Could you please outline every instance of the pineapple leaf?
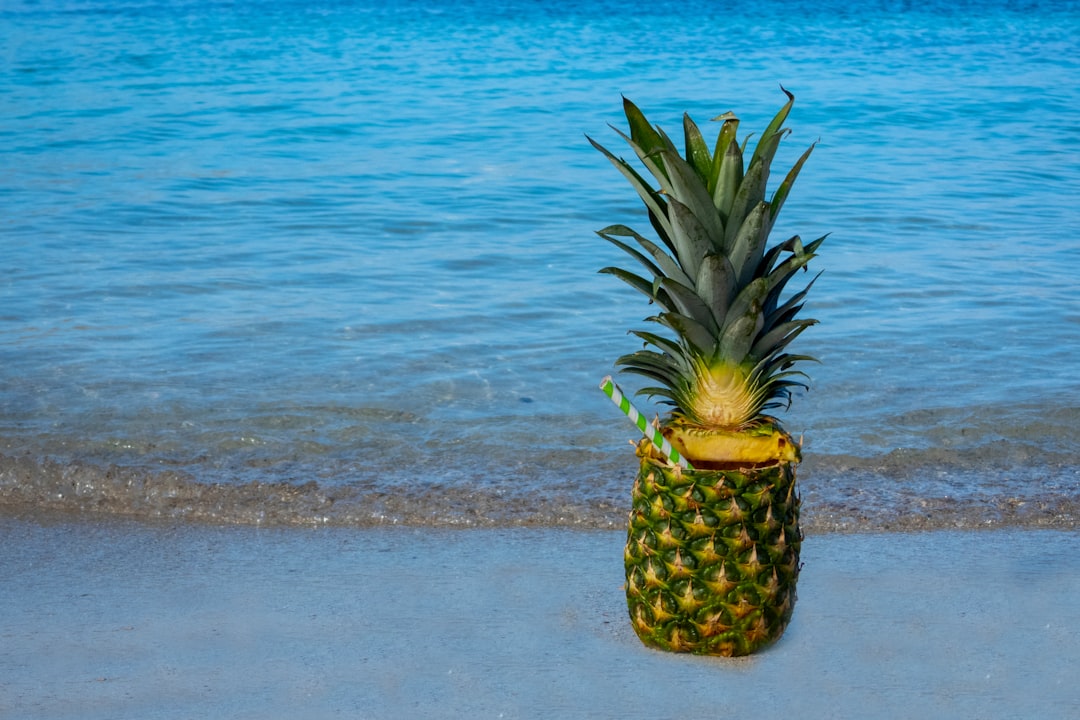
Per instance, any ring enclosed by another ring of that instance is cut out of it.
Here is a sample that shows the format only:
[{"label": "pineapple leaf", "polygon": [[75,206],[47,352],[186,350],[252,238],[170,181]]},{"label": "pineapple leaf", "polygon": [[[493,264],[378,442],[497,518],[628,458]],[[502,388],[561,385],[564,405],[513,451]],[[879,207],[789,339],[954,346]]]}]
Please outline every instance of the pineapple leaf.
[{"label": "pineapple leaf", "polygon": [[706,256],[700,267],[695,285],[697,291],[703,301],[711,308],[716,324],[722,327],[737,286],[735,273],[728,258],[720,254],[713,253]]},{"label": "pineapple leaf", "polygon": [[785,376],[801,376],[806,379],[805,381],[799,380],[775,379],[768,383],[768,390],[771,397],[782,397],[786,399],[785,405],[790,405],[790,400],[792,396],[792,389],[797,388],[804,390],[809,390],[809,376],[801,372],[793,372],[791,373],[785,373]]},{"label": "pineapple leaf", "polygon": [[756,205],[764,199],[764,191],[767,180],[767,168],[760,162],[750,164],[742,178],[732,203],[730,212],[727,219],[725,241],[726,247],[731,247],[747,216]]},{"label": "pineapple leaf", "polygon": [[691,352],[692,354],[703,357],[713,354],[716,346],[715,336],[705,327],[691,318],[672,312],[664,312],[647,319],[657,322],[674,331]]},{"label": "pineapple leaf", "polygon": [[706,255],[713,251],[712,241],[707,230],[691,210],[677,199],[671,198],[668,203],[670,224],[672,228],[672,241],[676,248],[676,254],[679,264],[689,277],[696,277]]},{"label": "pineapple leaf", "polygon": [[[765,130],[759,142],[751,159],[751,164],[766,152],[768,152],[768,144],[772,137],[781,133],[781,127],[786,120],[792,108],[794,101],[794,95],[781,86],[781,89],[788,98],[788,102],[779,110]],[[768,165],[771,160],[771,154],[764,164]],[[775,152],[775,146],[772,146],[772,152]]]},{"label": "pineapple leaf", "polygon": [[615,267],[605,267],[598,272],[614,275],[655,302],[667,312],[675,309],[674,304],[666,292],[658,288],[651,282],[628,271]]},{"label": "pineapple leaf", "polygon": [[669,172],[669,182],[671,187],[669,191],[669,206],[675,199],[685,205],[697,219],[699,224],[703,227],[710,241],[710,245],[721,250],[724,236],[724,226],[705,184],[692,167],[676,153],[666,152],[662,154]]},{"label": "pineapple leaf", "polygon": [[[774,265],[783,250],[790,250],[797,257],[807,256],[811,258],[816,257],[816,250],[828,235],[825,235],[804,247],[797,235],[784,243],[771,249],[762,260],[757,272],[758,277],[769,276],[776,271]],[[770,308],[767,302],[768,312],[775,308],[775,302]],[[806,286],[807,291],[814,281],[812,281]]]},{"label": "pineapple leaf", "polygon": [[762,202],[757,204],[743,222],[730,248],[729,257],[732,267],[735,271],[739,287],[745,287],[755,276],[755,271],[758,267],[763,255],[768,236],[768,228],[766,220],[769,204]]},{"label": "pineapple leaf", "polygon": [[677,342],[666,337],[642,330],[631,330],[631,334],[635,335],[647,343],[659,348],[673,357],[678,359],[681,365],[685,362],[683,348]]},{"label": "pineapple leaf", "polygon": [[[712,119],[714,122],[721,120],[722,124],[714,147],[709,185],[710,193],[714,193],[717,185],[722,166],[725,161],[729,146],[736,135],[739,122],[738,118],[730,111]],[[739,164],[740,173],[742,168],[742,163],[740,159]],[[736,149],[739,144],[735,143]]]},{"label": "pineapple leaf", "polygon": [[797,315],[803,308],[802,303],[787,303],[779,309],[776,309],[770,312],[768,309],[768,300],[763,310],[764,323],[763,324],[762,333],[768,333],[781,324],[795,319]]},{"label": "pineapple leaf", "polygon": [[742,363],[749,353],[757,336],[763,327],[762,303],[769,293],[768,280],[759,277],[742,289],[736,297],[728,311],[722,329],[718,352],[718,358],[735,363]]},{"label": "pineapple leaf", "polygon": [[[804,390],[809,390],[809,386],[806,382],[796,381],[780,380],[767,384],[767,392],[769,397],[774,398],[782,398],[783,402],[775,400],[769,402],[763,405],[763,409],[770,408],[790,408],[791,401],[793,395],[792,388],[800,388]],[[805,377],[805,373],[797,373]]]},{"label": "pineapple leaf", "polygon": [[782,292],[787,283],[796,272],[806,266],[815,255],[810,253],[805,253],[800,255],[793,255],[779,265],[771,272],[766,277],[769,287],[769,296],[763,306],[768,309],[775,307]]},{"label": "pineapple leaf", "polygon": [[759,314],[753,314],[749,313],[738,318],[726,328],[721,336],[717,356],[735,363],[741,364],[748,354],[752,346],[753,340],[759,331],[761,319]]},{"label": "pineapple leaf", "polygon": [[[826,236],[818,239],[808,245],[803,246],[798,236],[794,236],[782,245],[772,248],[762,259],[757,270],[757,276],[770,276],[782,271],[785,264],[793,260],[799,261],[799,267],[803,267],[816,256],[816,250],[824,240]],[[791,252],[790,256],[778,265],[775,263],[785,249]]]},{"label": "pineapple leaf", "polygon": [[682,159],[675,144],[662,128],[657,127],[656,132],[660,137],[664,145],[664,147],[655,152],[664,154],[671,153]]},{"label": "pineapple leaf", "polygon": [[[732,217],[741,224],[743,215],[758,203],[764,201],[771,164],[781,140],[789,132],[781,128],[789,113],[794,100],[793,95],[781,87],[789,99],[787,104],[777,113],[758,142],[756,146],[736,195],[727,227],[727,241],[731,241],[736,231],[731,228]],[[771,227],[771,219],[767,226]]]},{"label": "pineapple leaf", "polygon": [[[773,378],[772,384],[781,387],[800,387],[808,389],[806,382],[799,380],[789,380],[785,378],[794,377],[802,377],[809,381],[809,375],[801,371],[789,371],[781,373]],[[810,360],[815,360],[812,358],[806,358]]]},{"label": "pineapple leaf", "polygon": [[728,142],[725,147],[724,156],[718,170],[716,183],[712,195],[714,204],[727,228],[731,227],[733,223],[737,225],[737,221],[733,221],[731,214],[737,192],[743,180],[743,157],[742,152],[737,142]]},{"label": "pineapple leaf", "polygon": [[654,379],[670,385],[677,382],[683,371],[677,364],[672,362],[668,356],[648,350],[644,350],[622,356],[615,361],[616,365],[622,366],[628,369],[632,368],[640,374],[645,374]]},{"label": "pineapple leaf", "polygon": [[768,250],[763,257],[761,265],[756,273],[760,276],[767,274],[772,271],[776,261],[783,252],[791,252],[797,254],[803,254],[805,250],[799,235],[795,235],[782,243],[778,243]]},{"label": "pineapple leaf", "polygon": [[777,356],[761,360],[754,369],[754,373],[764,377],[770,378],[770,381],[775,382],[785,377],[796,375],[807,376],[800,371],[789,371],[788,369],[798,362],[819,362],[816,358],[806,355],[781,354]]},{"label": "pineapple leaf", "polygon": [[746,286],[737,294],[726,315],[722,330],[725,332],[743,317],[761,318],[763,303],[769,292],[769,286],[766,278],[757,278]]},{"label": "pineapple leaf", "polygon": [[794,183],[804,164],[811,154],[817,144],[815,143],[808,148],[788,172],[780,186],[776,190],[773,195],[770,205],[770,217],[769,222],[770,228],[774,224],[779,213]]},{"label": "pineapple leaf", "polygon": [[[784,136],[788,134],[788,130],[781,130],[765,134],[758,143],[746,169],[746,174],[739,188],[739,193],[745,195],[745,203],[744,208],[749,207],[754,203],[764,200],[767,182],[770,175],[771,165],[779,145]],[[739,199],[737,195],[736,204],[738,205]]]},{"label": "pineapple leaf", "polygon": [[[647,397],[651,398],[656,397],[668,398],[659,402],[666,405],[679,405],[675,399],[675,392],[665,387],[658,387],[653,386],[649,387],[644,387],[636,391],[634,395]],[[635,372],[632,370],[627,368],[627,372]]]},{"label": "pineapple leaf", "polygon": [[765,325],[766,331],[776,324],[793,318],[802,308],[802,302],[821,273],[820,271],[802,291],[795,294],[781,306],[776,307],[780,293],[772,293],[767,299],[763,308],[766,319]]},{"label": "pineapple leaf", "polygon": [[760,335],[750,350],[750,356],[756,360],[774,355],[782,351],[785,347],[808,327],[817,324],[818,320],[808,319],[785,322]]},{"label": "pineapple leaf", "polygon": [[638,107],[628,99],[623,97],[624,113],[628,122],[633,143],[647,155],[651,155],[659,150],[668,149],[674,150],[674,146],[658,131],[652,126]]},{"label": "pineapple leaf", "polygon": [[670,224],[668,220],[667,205],[661,195],[655,190],[624,160],[615,156],[604,147],[590,138],[586,138],[598,150],[626,177],[648,209],[650,216],[657,228],[662,241],[667,244],[671,234]]},{"label": "pineapple leaf", "polygon": [[607,234],[603,230],[596,233],[627,253],[645,267],[656,278],[661,278],[665,276],[663,270],[647,258],[639,251],[628,244],[621,241]]},{"label": "pineapple leaf", "polygon": [[621,247],[624,243],[614,240],[609,236],[630,237],[639,243],[662,271],[662,276],[670,277],[685,285],[693,285],[692,281],[675,260],[656,245],[633,230],[623,225],[613,225],[597,232],[600,236]]},{"label": "pineapple leaf", "polygon": [[693,167],[706,190],[711,193],[710,185],[716,183],[712,178],[712,170],[713,158],[699,128],[688,114],[684,114],[683,119],[686,160],[689,165]]},{"label": "pineapple leaf", "polygon": [[[662,157],[666,149],[662,147],[647,151],[632,137],[615,128],[616,133],[623,139],[658,183],[661,193],[671,195],[673,191],[668,172],[663,163]],[[677,156],[677,150],[667,150],[668,154],[673,153]]]},{"label": "pineapple leaf", "polygon": [[680,314],[692,319],[710,332],[710,336],[716,336],[719,331],[719,326],[714,317],[712,309],[693,289],[668,278],[663,278],[660,285],[668,293]]}]

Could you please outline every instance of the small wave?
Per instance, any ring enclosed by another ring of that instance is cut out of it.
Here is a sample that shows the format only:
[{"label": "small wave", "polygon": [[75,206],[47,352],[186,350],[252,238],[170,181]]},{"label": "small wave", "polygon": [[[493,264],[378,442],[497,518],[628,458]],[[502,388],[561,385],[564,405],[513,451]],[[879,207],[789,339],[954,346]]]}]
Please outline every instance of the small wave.
[{"label": "small wave", "polygon": [[[479,479],[450,482],[423,481],[412,484],[362,482],[346,485],[324,485],[316,481],[288,482],[205,483],[186,472],[49,460],[0,455],[0,513],[68,513],[201,523],[278,526],[353,526],[401,525],[462,528],[534,526],[613,530],[625,526],[632,470],[604,467],[597,470],[625,476],[625,483],[601,482],[589,476],[525,485]],[[1080,471],[1076,468],[1028,468],[1026,478],[1009,471],[988,483],[984,473],[979,474],[980,483],[969,473],[942,471],[938,476],[915,482],[881,473],[880,468],[845,466],[840,458],[807,463],[800,481],[803,504],[803,529],[810,534],[833,532],[890,532],[939,529],[1012,527],[1080,527]]]}]

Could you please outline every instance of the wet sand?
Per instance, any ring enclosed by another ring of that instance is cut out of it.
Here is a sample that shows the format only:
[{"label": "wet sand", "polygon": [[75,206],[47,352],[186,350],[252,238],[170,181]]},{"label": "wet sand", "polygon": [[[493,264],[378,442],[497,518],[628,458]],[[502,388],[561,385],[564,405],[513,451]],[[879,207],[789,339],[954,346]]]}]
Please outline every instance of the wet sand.
[{"label": "wet sand", "polygon": [[811,718],[1080,718],[1080,558],[1077,532],[1044,530],[809,536],[804,545],[804,566],[793,623],[779,644],[753,658],[732,660],[670,655],[642,648],[628,626],[622,597],[621,533],[561,530],[270,529],[0,517],[0,718],[616,718],[792,716]]}]

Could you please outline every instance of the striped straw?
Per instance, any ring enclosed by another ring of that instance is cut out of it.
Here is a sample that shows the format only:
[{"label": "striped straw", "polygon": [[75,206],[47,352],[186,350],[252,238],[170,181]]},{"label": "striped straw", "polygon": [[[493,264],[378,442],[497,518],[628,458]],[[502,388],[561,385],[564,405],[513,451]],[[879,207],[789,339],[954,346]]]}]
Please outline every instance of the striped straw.
[{"label": "striped straw", "polygon": [[650,426],[646,419],[630,402],[612,380],[609,375],[602,380],[600,387],[603,391],[612,401],[664,455],[674,462],[688,469],[693,469],[689,462],[683,458],[658,429]]}]

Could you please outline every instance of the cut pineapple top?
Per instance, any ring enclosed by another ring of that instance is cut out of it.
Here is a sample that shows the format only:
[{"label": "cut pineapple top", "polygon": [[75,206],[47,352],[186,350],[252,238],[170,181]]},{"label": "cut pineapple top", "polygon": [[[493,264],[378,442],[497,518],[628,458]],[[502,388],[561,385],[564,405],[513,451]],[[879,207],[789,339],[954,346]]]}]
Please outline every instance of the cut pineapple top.
[{"label": "cut pineapple top", "polygon": [[784,287],[799,269],[805,269],[825,237],[804,245],[798,235],[768,248],[768,236],[799,172],[815,146],[807,148],[768,200],[765,195],[771,162],[786,131],[782,128],[795,98],[784,89],[789,99],[762,134],[747,164],[745,160],[747,140],[741,146],[735,138],[739,120],[730,112],[715,119],[722,123],[712,152],[695,123],[684,114],[685,155],[681,154],[662,129],[652,126],[635,104],[623,98],[630,135],[618,131],[659,186],[655,189],[634,167],[590,138],[590,142],[628,179],[644,203],[660,245],[624,225],[612,225],[597,233],[629,254],[647,270],[647,276],[611,266],[600,271],[617,276],[655,302],[661,312],[646,319],[669,329],[669,335],[635,329],[646,348],[617,359],[624,371],[639,374],[660,384],[644,388],[638,393],[661,397],[672,408],[672,420],[702,430],[738,431],[772,421],[761,414],[767,409],[790,403],[792,388],[805,386],[805,373],[791,368],[812,357],[786,353],[787,345],[817,320],[796,318],[812,283],[782,302]]}]

